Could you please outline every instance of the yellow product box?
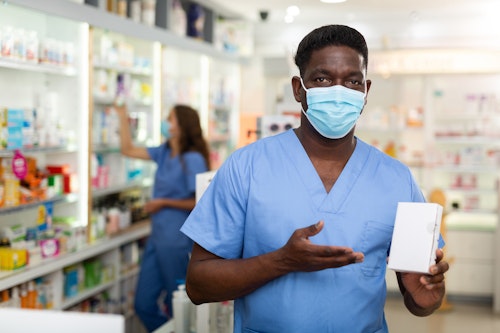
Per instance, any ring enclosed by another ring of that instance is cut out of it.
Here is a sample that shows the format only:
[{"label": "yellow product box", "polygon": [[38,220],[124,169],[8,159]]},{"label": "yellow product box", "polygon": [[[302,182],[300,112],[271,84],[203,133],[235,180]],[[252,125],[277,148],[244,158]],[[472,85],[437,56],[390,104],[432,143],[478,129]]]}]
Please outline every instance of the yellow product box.
[{"label": "yellow product box", "polygon": [[7,121],[7,109],[3,107],[0,107],[0,150],[8,148],[7,147],[8,130]]},{"label": "yellow product box", "polygon": [[14,270],[26,266],[27,262],[27,253],[26,249],[1,248],[0,249],[0,269],[7,270]]}]

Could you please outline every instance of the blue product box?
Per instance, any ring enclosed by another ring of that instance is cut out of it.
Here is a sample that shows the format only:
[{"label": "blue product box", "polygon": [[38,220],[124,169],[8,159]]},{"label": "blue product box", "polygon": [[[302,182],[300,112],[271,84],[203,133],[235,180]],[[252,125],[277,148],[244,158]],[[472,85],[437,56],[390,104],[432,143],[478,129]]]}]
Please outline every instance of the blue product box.
[{"label": "blue product box", "polygon": [[7,148],[10,149],[21,149],[23,145],[23,139],[22,126],[20,127],[8,127],[7,132]]},{"label": "blue product box", "polygon": [[64,296],[67,297],[72,297],[78,294],[78,272],[77,268],[69,268],[65,270],[64,292]]},{"label": "blue product box", "polygon": [[20,109],[8,109],[7,112],[7,126],[10,127],[18,127],[22,128],[24,124],[24,110]]}]

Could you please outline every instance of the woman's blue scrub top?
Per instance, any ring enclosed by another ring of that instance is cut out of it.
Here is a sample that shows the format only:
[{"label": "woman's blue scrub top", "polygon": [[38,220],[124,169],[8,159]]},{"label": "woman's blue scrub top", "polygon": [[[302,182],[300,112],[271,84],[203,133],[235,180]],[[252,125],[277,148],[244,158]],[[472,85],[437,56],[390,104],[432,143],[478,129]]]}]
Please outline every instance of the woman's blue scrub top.
[{"label": "woman's blue scrub top", "polygon": [[[203,156],[198,152],[187,152],[182,155],[182,161],[180,155],[173,157],[170,156],[171,150],[165,143],[160,146],[146,148],[151,159],[157,163],[152,194],[152,198],[164,198],[179,199],[194,198],[196,187],[196,174],[207,171],[207,167]],[[189,246],[191,241],[182,236],[179,230],[189,214],[189,211],[185,210],[167,207],[151,215],[152,225],[152,229],[151,238],[155,243],[176,244],[180,247]]]},{"label": "woman's blue scrub top", "polygon": [[250,294],[235,301],[235,332],[274,332],[278,333],[331,332],[388,332],[383,310],[386,297],[385,273],[395,217],[398,202],[423,202],[424,198],[407,166],[358,139],[355,150],[329,194],[293,130],[260,140],[233,153],[219,170],[181,230],[205,249],[223,258],[247,258],[271,252],[284,246],[294,231],[324,220],[324,229],[310,240],[315,244],[347,246],[364,253],[364,262],[320,271],[291,273],[273,280]]}]

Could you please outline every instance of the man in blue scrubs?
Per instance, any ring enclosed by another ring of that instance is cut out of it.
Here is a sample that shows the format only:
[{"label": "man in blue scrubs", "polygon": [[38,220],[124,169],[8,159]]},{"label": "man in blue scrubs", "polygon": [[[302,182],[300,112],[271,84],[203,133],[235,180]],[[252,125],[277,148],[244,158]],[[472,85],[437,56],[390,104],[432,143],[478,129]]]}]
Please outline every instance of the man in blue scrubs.
[{"label": "man in blue scrubs", "polygon": [[[302,108],[301,126],[281,134],[260,140],[233,153],[217,173],[210,185],[181,230],[195,242],[188,270],[187,291],[192,301],[197,304],[231,299],[235,300],[235,332],[343,332],[388,332],[383,310],[386,296],[385,271],[398,202],[423,202],[424,197],[406,166],[355,137],[354,132],[355,124],[363,109],[371,83],[366,77],[368,52],[365,40],[359,32],[347,26],[331,25],[312,30],[299,44],[295,60],[301,76],[291,78],[295,98]],[[428,274],[397,273],[405,304],[410,312],[418,316],[429,315],[438,308],[445,294],[444,274],[448,269],[441,250],[437,250],[437,264],[430,267]]]}]

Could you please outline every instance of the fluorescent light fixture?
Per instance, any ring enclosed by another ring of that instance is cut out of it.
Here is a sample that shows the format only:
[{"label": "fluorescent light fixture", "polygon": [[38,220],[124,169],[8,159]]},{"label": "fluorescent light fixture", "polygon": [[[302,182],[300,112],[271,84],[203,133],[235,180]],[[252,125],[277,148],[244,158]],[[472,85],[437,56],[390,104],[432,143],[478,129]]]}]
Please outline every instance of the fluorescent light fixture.
[{"label": "fluorescent light fixture", "polygon": [[326,3],[341,3],[347,1],[345,0],[320,0],[321,2]]}]

